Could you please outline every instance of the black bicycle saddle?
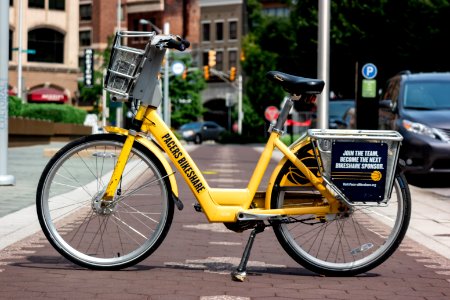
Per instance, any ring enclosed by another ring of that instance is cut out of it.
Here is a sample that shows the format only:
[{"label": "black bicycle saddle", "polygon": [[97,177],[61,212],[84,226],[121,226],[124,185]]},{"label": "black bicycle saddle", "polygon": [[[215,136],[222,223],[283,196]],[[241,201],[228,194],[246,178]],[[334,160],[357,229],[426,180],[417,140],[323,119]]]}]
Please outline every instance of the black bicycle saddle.
[{"label": "black bicycle saddle", "polygon": [[276,71],[269,71],[266,75],[267,78],[272,81],[279,84],[285,91],[291,94],[298,95],[306,94],[311,95],[316,95],[321,93],[324,87],[325,83],[323,80],[306,78],[288,74],[282,72]]}]

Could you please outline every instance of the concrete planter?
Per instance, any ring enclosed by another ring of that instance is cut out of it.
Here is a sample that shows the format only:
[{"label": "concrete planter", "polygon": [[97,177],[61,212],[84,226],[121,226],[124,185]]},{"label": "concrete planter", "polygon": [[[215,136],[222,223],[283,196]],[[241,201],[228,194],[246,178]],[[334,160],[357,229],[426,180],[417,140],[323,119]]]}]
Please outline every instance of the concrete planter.
[{"label": "concrete planter", "polygon": [[54,140],[61,141],[68,141],[82,136],[92,134],[92,127],[74,124],[56,123],[50,121],[29,119],[18,117],[9,117],[9,141],[8,146],[11,147],[26,146],[40,144],[47,144]]},{"label": "concrete planter", "polygon": [[67,141],[75,139],[79,137],[92,134],[92,128],[93,127],[76,124],[56,123],[54,123],[54,130],[53,135],[51,139],[53,141]]}]

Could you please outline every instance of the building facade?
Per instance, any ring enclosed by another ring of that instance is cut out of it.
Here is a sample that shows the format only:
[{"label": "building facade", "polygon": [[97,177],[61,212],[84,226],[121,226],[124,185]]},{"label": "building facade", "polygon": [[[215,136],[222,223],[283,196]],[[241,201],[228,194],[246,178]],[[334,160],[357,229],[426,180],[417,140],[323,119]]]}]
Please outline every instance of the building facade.
[{"label": "building facade", "polygon": [[[79,47],[78,38],[79,32],[78,28],[79,8],[78,1],[54,0],[10,0],[9,23],[10,42],[9,49],[9,85],[11,94],[20,94],[24,97],[29,97],[37,90],[44,88],[48,94],[41,95],[42,99],[71,101],[77,90],[78,66],[78,51]],[[22,73],[21,91],[19,91],[18,73]],[[21,62],[19,58],[19,37],[22,45]],[[59,97],[64,94],[64,98]]]},{"label": "building facade", "polygon": [[[237,102],[238,92],[236,81],[241,71],[240,63],[241,49],[241,44],[243,33],[243,22],[244,5],[243,0],[200,0],[200,23],[199,64],[209,69],[210,77],[208,81],[207,89],[202,92],[202,102],[207,111],[204,116],[204,120],[214,120],[226,128],[230,128],[229,119],[230,109],[227,109]],[[230,75],[234,72],[234,76]]]}]

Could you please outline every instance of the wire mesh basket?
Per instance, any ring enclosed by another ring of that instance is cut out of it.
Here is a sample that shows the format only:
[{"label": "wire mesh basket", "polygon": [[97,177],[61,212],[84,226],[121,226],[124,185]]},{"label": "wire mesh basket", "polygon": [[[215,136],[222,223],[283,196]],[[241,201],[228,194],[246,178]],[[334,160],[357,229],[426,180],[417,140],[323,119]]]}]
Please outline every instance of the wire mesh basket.
[{"label": "wire mesh basket", "polygon": [[315,153],[319,163],[319,168],[322,177],[332,190],[350,204],[363,203],[386,203],[390,197],[400,145],[403,138],[398,132],[385,130],[335,130],[309,129],[308,134],[315,149]]},{"label": "wire mesh basket", "polygon": [[[104,83],[104,89],[110,92],[112,97],[110,98],[114,101],[127,101],[136,79],[137,79],[143,64],[145,56],[148,51],[149,43],[155,34],[154,32],[118,31],[114,39],[113,46],[111,53],[109,65],[107,71]],[[137,37],[147,39],[145,49],[134,48],[122,45],[122,38],[135,38]]]}]

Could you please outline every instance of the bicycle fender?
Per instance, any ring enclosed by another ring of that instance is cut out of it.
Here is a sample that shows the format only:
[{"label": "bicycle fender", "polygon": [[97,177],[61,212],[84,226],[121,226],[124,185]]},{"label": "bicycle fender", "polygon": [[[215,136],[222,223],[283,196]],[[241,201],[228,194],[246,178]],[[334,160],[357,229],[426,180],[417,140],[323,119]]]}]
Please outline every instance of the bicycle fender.
[{"label": "bicycle fender", "polygon": [[[279,162],[273,171],[271,175],[266,189],[265,200],[265,208],[270,210],[271,206],[271,200],[275,182],[280,173],[283,172],[287,175],[286,180],[289,184],[296,185],[312,185],[309,182],[297,168],[293,167],[293,169],[289,168],[289,170],[283,169],[287,163],[289,163],[288,157],[284,156]],[[293,153],[309,167],[311,171],[312,171],[319,177],[317,162],[314,153],[310,139],[306,138],[307,139],[301,139],[293,144],[289,147]],[[317,171],[312,170],[317,168]]]},{"label": "bicycle fender", "polygon": [[[182,204],[178,197],[179,195],[178,188],[175,176],[171,175],[175,173],[170,165],[159,148],[153,142],[146,138],[142,136],[137,135],[135,140],[151,151],[156,157],[164,168],[166,172],[169,176],[168,176],[172,191],[174,198],[175,203],[180,210],[182,209]],[[121,128],[110,126],[105,126],[104,128],[108,133],[112,133],[127,136],[128,134],[128,130]]]}]

